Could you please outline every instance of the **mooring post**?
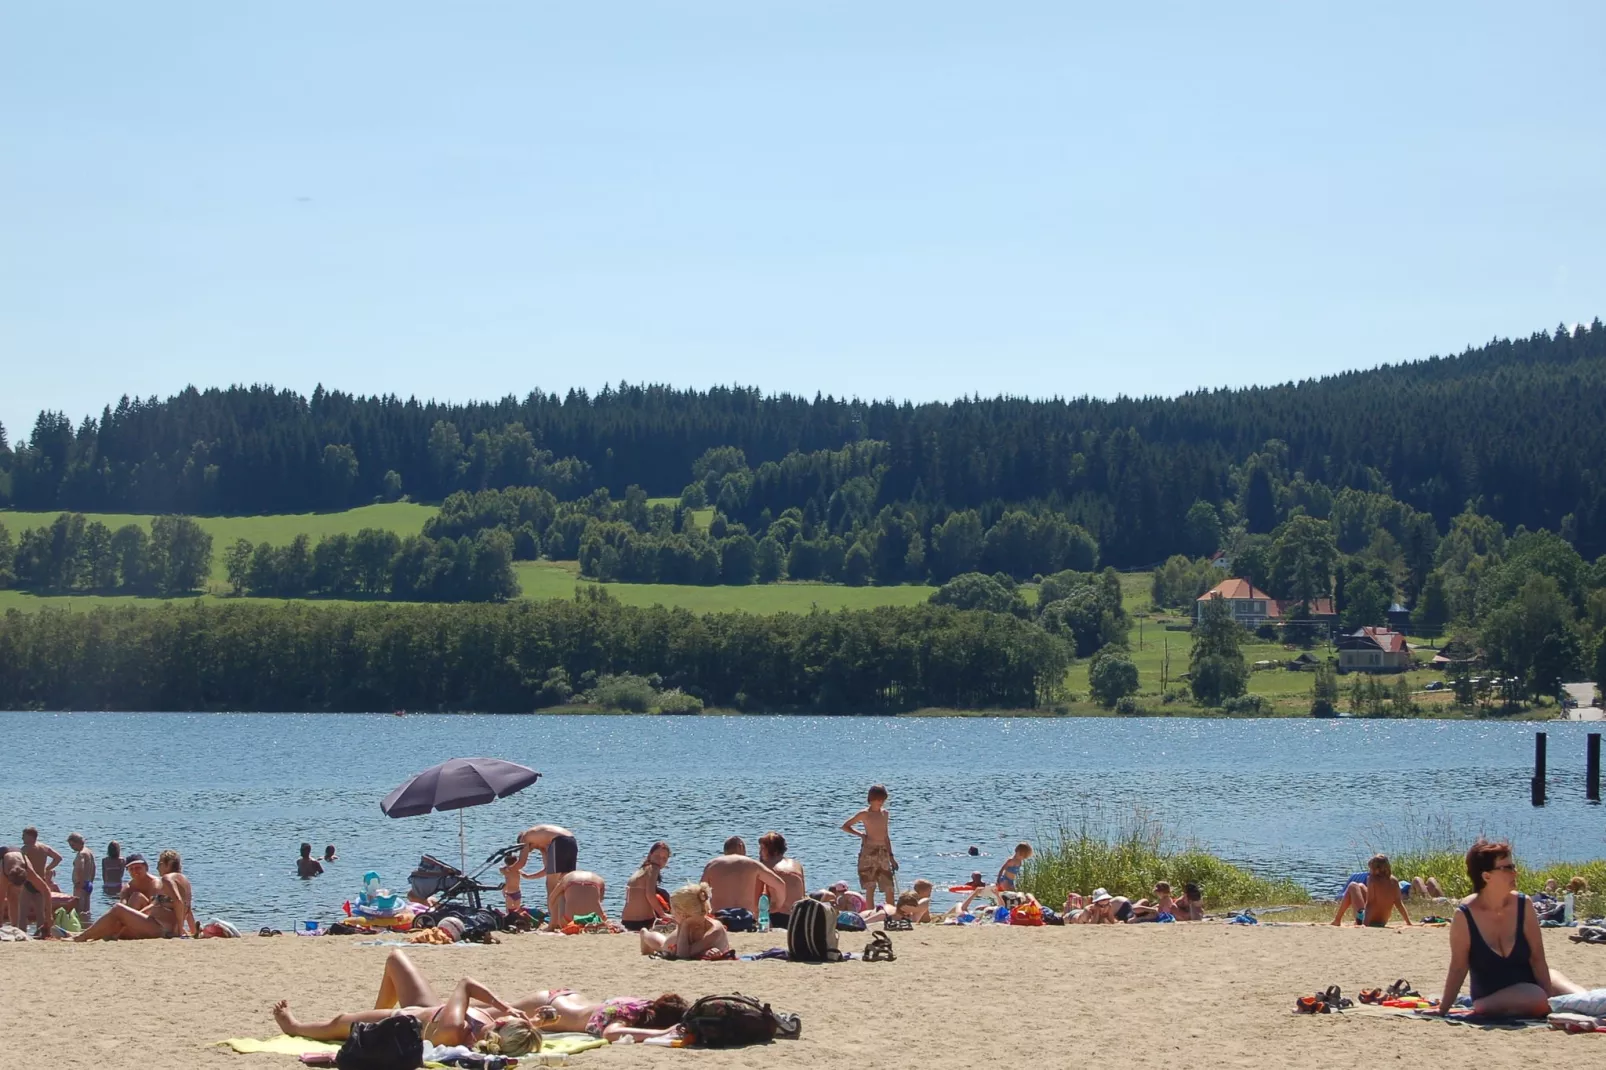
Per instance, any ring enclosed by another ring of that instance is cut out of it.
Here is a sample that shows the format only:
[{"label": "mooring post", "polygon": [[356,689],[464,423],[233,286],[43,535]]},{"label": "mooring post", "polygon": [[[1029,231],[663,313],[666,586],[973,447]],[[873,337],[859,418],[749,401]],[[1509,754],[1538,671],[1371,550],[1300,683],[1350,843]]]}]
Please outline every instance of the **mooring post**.
[{"label": "mooring post", "polygon": [[1531,804],[1536,807],[1544,807],[1546,798],[1546,755],[1547,733],[1538,731],[1535,736],[1535,760],[1534,775],[1531,781]]},{"label": "mooring post", "polygon": [[1601,733],[1589,733],[1586,742],[1586,797],[1589,802],[1596,803],[1601,802],[1600,785],[1600,765]]}]

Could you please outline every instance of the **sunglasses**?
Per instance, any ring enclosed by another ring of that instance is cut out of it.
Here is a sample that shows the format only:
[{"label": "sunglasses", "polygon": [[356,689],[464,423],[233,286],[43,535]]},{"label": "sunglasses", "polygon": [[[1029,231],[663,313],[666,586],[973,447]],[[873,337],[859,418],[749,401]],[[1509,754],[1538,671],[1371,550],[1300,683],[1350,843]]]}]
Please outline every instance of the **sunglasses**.
[{"label": "sunglasses", "polygon": [[1517,868],[1517,864],[1510,862],[1493,865],[1492,869],[1498,871],[1515,872]]}]

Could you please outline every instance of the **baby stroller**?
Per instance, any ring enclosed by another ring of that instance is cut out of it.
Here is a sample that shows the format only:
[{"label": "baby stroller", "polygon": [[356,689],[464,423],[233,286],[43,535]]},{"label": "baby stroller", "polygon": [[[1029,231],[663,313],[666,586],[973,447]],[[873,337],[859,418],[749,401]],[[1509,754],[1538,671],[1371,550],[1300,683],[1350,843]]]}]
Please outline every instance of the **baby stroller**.
[{"label": "baby stroller", "polygon": [[429,904],[426,910],[414,917],[414,928],[433,927],[442,917],[457,916],[470,925],[477,918],[483,922],[487,917],[493,920],[495,928],[505,928],[503,912],[485,908],[482,893],[501,891],[502,883],[484,883],[481,879],[490,869],[503,867],[518,857],[521,849],[519,845],[494,850],[474,873],[468,874],[431,855],[423,855],[418,866],[409,876],[409,897],[415,901]]}]

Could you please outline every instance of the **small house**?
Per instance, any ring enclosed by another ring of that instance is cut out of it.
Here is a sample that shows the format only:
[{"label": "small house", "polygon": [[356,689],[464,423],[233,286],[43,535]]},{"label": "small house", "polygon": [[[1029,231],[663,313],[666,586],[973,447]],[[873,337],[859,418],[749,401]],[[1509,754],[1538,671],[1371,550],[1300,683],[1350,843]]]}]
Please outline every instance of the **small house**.
[{"label": "small house", "polygon": [[1386,617],[1389,630],[1403,634],[1408,634],[1410,626],[1410,611],[1398,602],[1393,602],[1388,609]]},{"label": "small house", "polygon": [[1385,628],[1363,627],[1355,632],[1338,636],[1335,640],[1339,661],[1339,672],[1359,671],[1376,673],[1404,671],[1410,667],[1409,651],[1403,634]]}]

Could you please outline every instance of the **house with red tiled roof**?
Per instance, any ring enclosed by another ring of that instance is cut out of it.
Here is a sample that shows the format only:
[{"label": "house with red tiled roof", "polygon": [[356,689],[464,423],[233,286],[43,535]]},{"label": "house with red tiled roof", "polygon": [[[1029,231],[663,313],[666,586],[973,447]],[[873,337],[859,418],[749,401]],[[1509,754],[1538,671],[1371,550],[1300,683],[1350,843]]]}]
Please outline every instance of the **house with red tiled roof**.
[{"label": "house with red tiled roof", "polygon": [[1235,620],[1250,629],[1258,627],[1268,619],[1278,617],[1280,612],[1276,601],[1243,578],[1231,578],[1221,582],[1196,600],[1196,621],[1202,618],[1206,606],[1214,599],[1223,599],[1229,603]]},{"label": "house with red tiled roof", "polygon": [[1210,599],[1221,598],[1231,603],[1234,619],[1247,628],[1254,629],[1266,623],[1286,624],[1296,619],[1303,619],[1318,625],[1333,625],[1337,619],[1332,598],[1314,598],[1307,603],[1281,602],[1272,598],[1243,578],[1232,578],[1221,582],[1196,600],[1196,622],[1202,615]]},{"label": "house with red tiled roof", "polygon": [[1338,636],[1333,640],[1339,656],[1339,672],[1357,671],[1370,672],[1399,672],[1410,668],[1409,650],[1403,634],[1381,627],[1363,627],[1355,632]]}]

